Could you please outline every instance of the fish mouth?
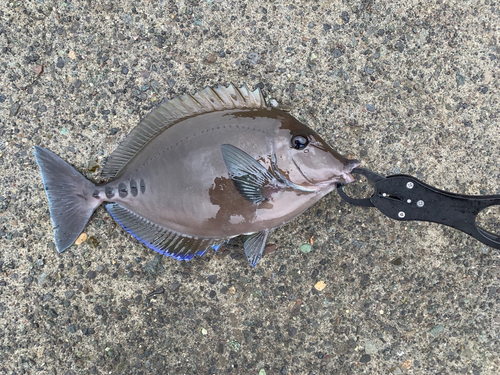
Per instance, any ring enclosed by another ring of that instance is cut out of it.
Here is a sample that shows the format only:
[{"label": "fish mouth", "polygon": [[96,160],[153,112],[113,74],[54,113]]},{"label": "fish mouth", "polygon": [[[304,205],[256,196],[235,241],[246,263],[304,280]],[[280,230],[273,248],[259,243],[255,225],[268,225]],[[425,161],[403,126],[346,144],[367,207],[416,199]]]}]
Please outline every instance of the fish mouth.
[{"label": "fish mouth", "polygon": [[328,185],[341,183],[343,184],[347,184],[355,181],[355,177],[351,174],[352,170],[360,165],[359,161],[355,159],[348,160],[348,163],[345,164],[342,172],[340,176],[336,176],[331,179],[318,183],[314,182],[308,178],[294,159],[293,156],[291,159],[298,170],[306,181],[318,189],[306,189],[312,191],[319,190],[323,187]]},{"label": "fish mouth", "polygon": [[360,161],[356,159],[349,159],[347,163],[345,164],[343,173],[342,174],[343,179],[345,184],[350,183],[355,181],[355,177],[351,174],[352,170],[356,168],[360,165]]}]

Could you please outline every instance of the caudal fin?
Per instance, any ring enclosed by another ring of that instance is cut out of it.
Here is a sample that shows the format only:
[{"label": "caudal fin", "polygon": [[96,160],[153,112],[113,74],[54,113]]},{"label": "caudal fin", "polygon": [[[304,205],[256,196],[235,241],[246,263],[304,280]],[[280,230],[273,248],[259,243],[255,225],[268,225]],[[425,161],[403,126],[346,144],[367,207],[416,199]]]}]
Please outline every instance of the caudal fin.
[{"label": "caudal fin", "polygon": [[102,201],[98,198],[94,198],[92,195],[95,190],[95,185],[78,172],[77,170],[52,152],[40,146],[35,146],[34,154],[40,169],[45,189],[49,202],[50,215],[54,229],[54,234],[55,244],[59,252],[63,252],[67,248],[72,245],[84,228],[95,209],[99,206]]}]

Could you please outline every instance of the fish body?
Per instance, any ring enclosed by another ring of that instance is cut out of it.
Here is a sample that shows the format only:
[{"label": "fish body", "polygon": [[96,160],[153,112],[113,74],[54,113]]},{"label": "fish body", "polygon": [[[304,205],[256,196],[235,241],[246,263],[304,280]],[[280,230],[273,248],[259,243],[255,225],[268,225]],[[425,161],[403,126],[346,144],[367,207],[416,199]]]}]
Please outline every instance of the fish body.
[{"label": "fish body", "polygon": [[105,183],[97,185],[87,180],[64,161],[49,151],[37,146],[35,152],[49,200],[57,250],[61,252],[71,245],[83,229],[94,210],[103,202],[111,202],[105,206],[113,217],[129,232],[152,249],[175,258],[186,260],[203,253],[210,248],[216,249],[228,239],[245,234],[244,250],[252,266],[260,259],[269,231],[296,217],[336,187],[337,183],[350,183],[353,179],[349,172],[360,163],[342,157],[323,141],[319,135],[286,112],[266,107],[260,91],[249,92],[245,86],[238,89],[232,86],[206,89],[192,96],[187,95],[165,102],[139,123],[110,157],[103,170],[103,176],[111,179]]}]

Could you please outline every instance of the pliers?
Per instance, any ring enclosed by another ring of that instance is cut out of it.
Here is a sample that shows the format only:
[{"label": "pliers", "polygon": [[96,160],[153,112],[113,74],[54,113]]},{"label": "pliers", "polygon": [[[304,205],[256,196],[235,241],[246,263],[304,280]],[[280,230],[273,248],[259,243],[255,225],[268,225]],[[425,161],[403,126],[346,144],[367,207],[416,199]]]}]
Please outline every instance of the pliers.
[{"label": "pliers", "polygon": [[390,218],[400,221],[415,220],[433,222],[446,225],[464,232],[470,235],[485,244],[496,249],[500,249],[500,236],[483,229],[476,224],[477,215],[486,208],[495,205],[500,205],[500,195],[492,195],[476,196],[450,193],[435,188],[426,184],[412,176],[401,174],[392,175],[385,177],[369,170],[362,168],[355,168],[351,173],[365,176],[374,186],[375,192],[371,197],[359,199],[349,197],[343,190],[343,185],[336,186],[338,193],[347,202],[355,206],[374,207]]}]

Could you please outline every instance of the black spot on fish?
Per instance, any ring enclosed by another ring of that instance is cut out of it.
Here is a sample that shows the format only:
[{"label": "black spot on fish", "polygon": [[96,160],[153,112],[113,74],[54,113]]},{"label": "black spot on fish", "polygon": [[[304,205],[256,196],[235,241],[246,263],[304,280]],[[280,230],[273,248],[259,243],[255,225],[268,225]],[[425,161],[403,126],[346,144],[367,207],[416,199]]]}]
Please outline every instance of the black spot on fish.
[{"label": "black spot on fish", "polygon": [[146,188],[145,183],[143,179],[141,179],[140,182],[140,188],[141,194],[144,194],[146,190]]},{"label": "black spot on fish", "polygon": [[122,198],[124,198],[128,195],[128,191],[125,184],[123,183],[124,182],[120,183],[118,188],[119,192],[119,196]]},{"label": "black spot on fish", "polygon": [[130,184],[130,188],[132,196],[137,196],[138,192],[137,184],[135,180],[133,179],[131,179]]},{"label": "black spot on fish", "polygon": [[114,189],[110,187],[106,187],[105,189],[105,193],[107,198],[110,199],[114,196],[115,192]]},{"label": "black spot on fish", "polygon": [[92,195],[94,198],[98,199],[100,196],[100,192],[97,190],[95,190]]}]

